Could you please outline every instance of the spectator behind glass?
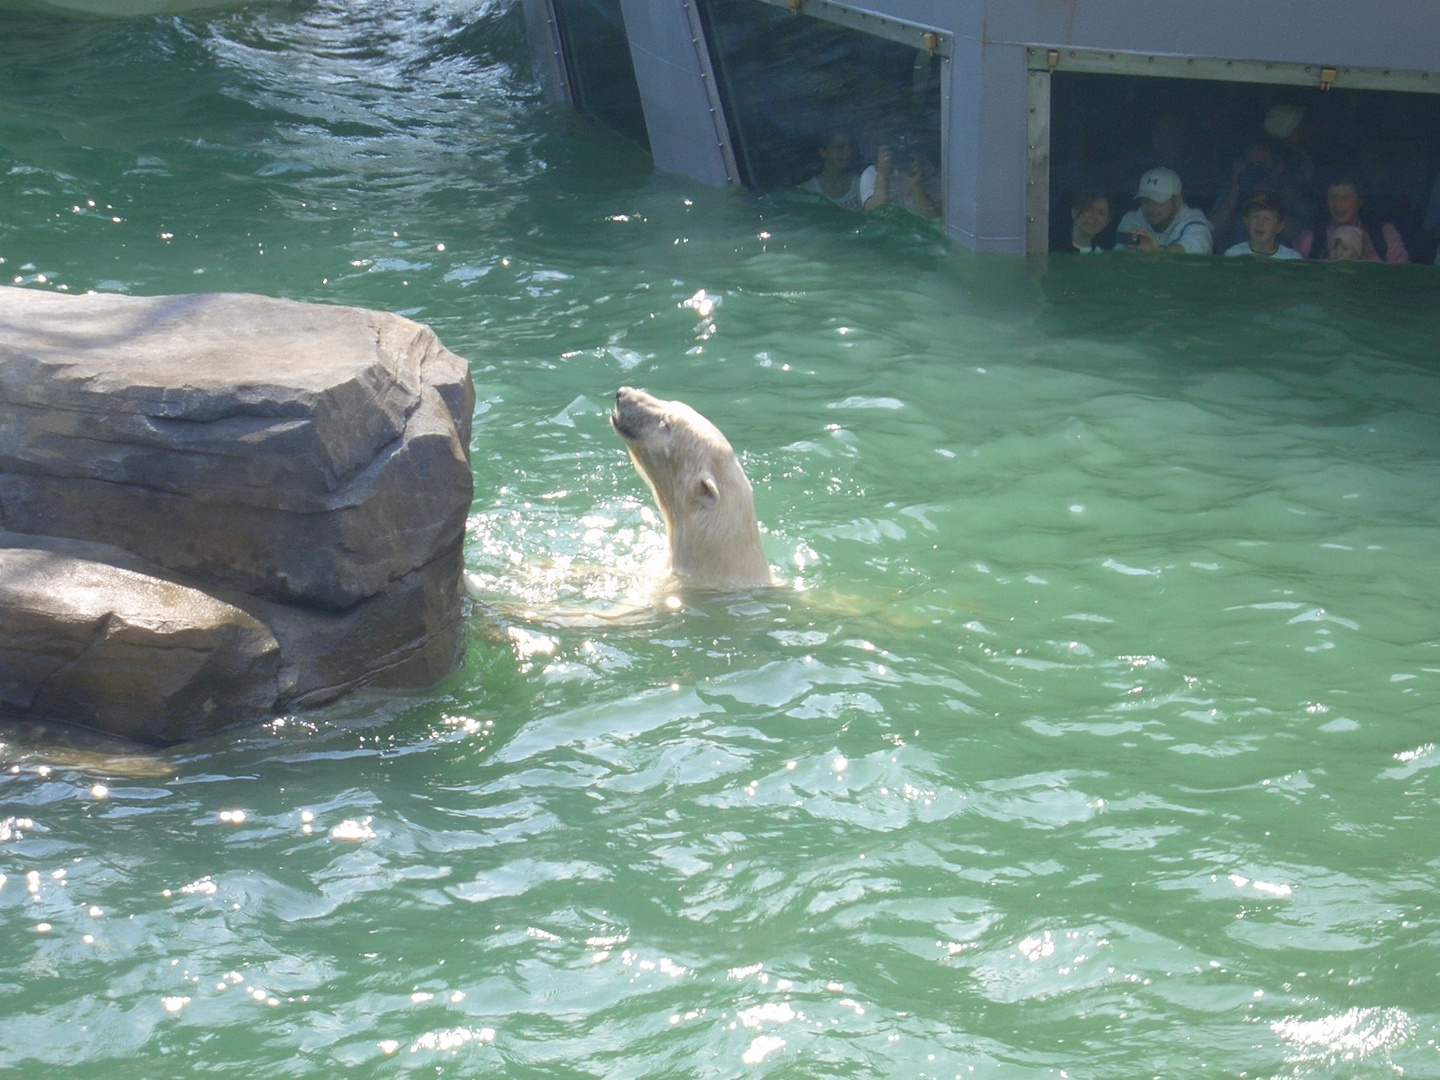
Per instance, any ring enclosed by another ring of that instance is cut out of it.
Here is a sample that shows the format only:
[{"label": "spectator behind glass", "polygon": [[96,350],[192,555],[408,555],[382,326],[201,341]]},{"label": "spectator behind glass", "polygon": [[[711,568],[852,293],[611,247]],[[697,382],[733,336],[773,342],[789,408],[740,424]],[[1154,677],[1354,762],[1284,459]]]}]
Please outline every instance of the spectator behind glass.
[{"label": "spectator behind glass", "polygon": [[1286,214],[1279,200],[1267,193],[1262,193],[1247,200],[1243,207],[1243,222],[1249,238],[1230,247],[1224,252],[1228,256],[1241,256],[1248,255],[1279,259],[1303,259],[1298,251],[1278,242],[1285,222]]},{"label": "spectator behind glass", "polygon": [[1236,244],[1245,242],[1247,234],[1240,211],[1250,197],[1263,193],[1271,194],[1283,205],[1292,208],[1286,216],[1282,239],[1293,242],[1303,230],[1309,227],[1312,208],[1299,194],[1298,176],[1291,172],[1278,145],[1267,140],[1252,143],[1241,159],[1232,164],[1230,185],[1226,194],[1215,203],[1209,215],[1217,248],[1227,251]]},{"label": "spectator behind glass", "polygon": [[1408,253],[1398,230],[1389,222],[1366,221],[1361,215],[1365,202],[1359,182],[1349,175],[1334,178],[1326,187],[1326,203],[1328,217],[1321,242],[1317,243],[1315,231],[1308,229],[1301,233],[1294,246],[1304,257],[1320,259],[1335,258],[1330,243],[1337,226],[1352,226],[1359,229],[1364,239],[1363,256],[1364,260],[1400,264],[1410,263]]},{"label": "spectator behind glass", "polygon": [[1270,108],[1263,123],[1263,129],[1266,137],[1274,142],[1280,153],[1280,157],[1298,188],[1306,188],[1313,184],[1315,177],[1315,169],[1312,157],[1306,145],[1305,107],[1293,104],[1279,103]]},{"label": "spectator behind glass", "polygon": [[1181,178],[1172,170],[1164,167],[1151,169],[1142,176],[1135,198],[1141,203],[1139,209],[1130,211],[1121,219],[1116,250],[1128,250],[1152,252],[1161,250],[1192,254],[1210,254],[1213,249],[1212,229],[1204,214],[1183,202]]},{"label": "spectator behind glass", "polygon": [[854,145],[849,135],[841,130],[831,134],[817,149],[817,154],[822,164],[820,170],[815,176],[799,185],[799,189],[823,196],[835,204],[847,210],[860,211],[864,203],[860,183],[860,176],[850,170],[849,165],[854,153]]},{"label": "spectator behind glass", "polygon": [[1107,246],[1102,246],[1101,240],[1112,222],[1112,211],[1109,198],[1105,193],[1092,190],[1083,192],[1073,201],[1071,208],[1072,225],[1069,250],[1081,253],[1092,253],[1107,250]]},{"label": "spectator behind glass", "polygon": [[923,155],[903,136],[896,140],[894,147],[883,145],[878,148],[876,165],[867,168],[860,180],[863,210],[870,211],[885,205],[895,205],[923,218],[936,219],[941,216],[937,198],[932,198],[927,179],[934,179],[933,169],[928,169]]}]

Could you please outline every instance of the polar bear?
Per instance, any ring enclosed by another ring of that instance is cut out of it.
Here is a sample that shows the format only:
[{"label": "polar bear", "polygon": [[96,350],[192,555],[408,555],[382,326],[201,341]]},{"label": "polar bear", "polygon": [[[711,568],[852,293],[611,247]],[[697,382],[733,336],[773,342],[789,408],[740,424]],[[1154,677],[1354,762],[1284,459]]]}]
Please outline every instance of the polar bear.
[{"label": "polar bear", "polygon": [[765,587],[776,582],[762,549],[752,489],[729,442],[714,424],[684,402],[662,400],[636,388],[620,387],[610,423],[627,448],[634,465],[651,490],[665,522],[670,545],[670,571],[682,584],[703,588]]}]

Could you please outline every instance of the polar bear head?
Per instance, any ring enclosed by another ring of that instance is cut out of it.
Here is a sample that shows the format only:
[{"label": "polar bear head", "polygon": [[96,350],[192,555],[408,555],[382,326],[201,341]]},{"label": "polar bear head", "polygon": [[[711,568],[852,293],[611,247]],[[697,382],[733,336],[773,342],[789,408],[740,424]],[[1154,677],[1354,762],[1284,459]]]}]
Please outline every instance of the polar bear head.
[{"label": "polar bear head", "polygon": [[628,450],[635,467],[651,489],[666,524],[673,573],[688,584],[707,587],[770,585],[775,581],[762,551],[751,486],[726,438],[709,420],[683,402],[662,400],[636,388],[620,387],[610,422]]}]

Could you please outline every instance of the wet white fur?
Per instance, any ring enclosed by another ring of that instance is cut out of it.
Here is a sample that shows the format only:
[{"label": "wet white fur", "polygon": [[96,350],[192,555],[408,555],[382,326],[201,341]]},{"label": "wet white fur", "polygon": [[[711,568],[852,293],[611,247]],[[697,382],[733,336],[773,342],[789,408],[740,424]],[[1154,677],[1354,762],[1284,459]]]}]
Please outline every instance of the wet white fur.
[{"label": "wet white fur", "polygon": [[684,402],[663,400],[626,386],[618,391],[612,425],[625,443],[635,467],[650,488],[667,526],[672,572],[683,584],[705,588],[725,588],[773,585],[775,579],[763,553],[751,487],[727,438],[707,419]]}]

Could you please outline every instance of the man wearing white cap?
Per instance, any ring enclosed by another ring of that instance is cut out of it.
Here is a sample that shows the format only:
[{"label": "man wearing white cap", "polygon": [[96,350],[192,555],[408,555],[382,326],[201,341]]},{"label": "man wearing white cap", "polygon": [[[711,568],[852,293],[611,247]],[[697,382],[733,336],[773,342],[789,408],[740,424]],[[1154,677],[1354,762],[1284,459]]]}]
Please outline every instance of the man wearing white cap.
[{"label": "man wearing white cap", "polygon": [[1213,249],[1212,227],[1201,211],[1187,206],[1183,201],[1181,179],[1173,170],[1161,167],[1149,170],[1141,178],[1136,196],[1141,207],[1126,214],[1119,223],[1117,250],[1170,251],[1193,254],[1210,254]]}]

